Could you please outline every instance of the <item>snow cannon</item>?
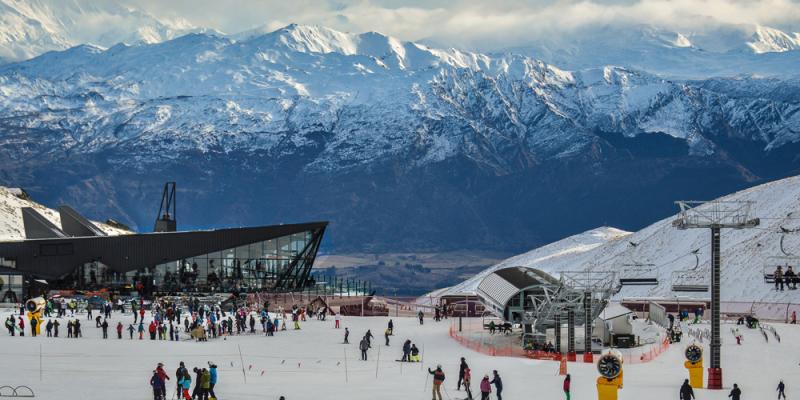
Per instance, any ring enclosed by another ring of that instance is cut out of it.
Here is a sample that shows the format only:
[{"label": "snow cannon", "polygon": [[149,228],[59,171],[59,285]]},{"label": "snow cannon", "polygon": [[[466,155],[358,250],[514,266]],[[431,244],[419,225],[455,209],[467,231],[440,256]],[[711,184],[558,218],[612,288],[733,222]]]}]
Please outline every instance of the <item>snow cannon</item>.
[{"label": "snow cannon", "polygon": [[702,347],[696,344],[691,344],[685,349],[684,353],[686,360],[684,363],[684,367],[689,371],[689,382],[691,387],[697,389],[703,388],[703,381],[704,377],[703,366],[703,351]]},{"label": "snow cannon", "polygon": [[597,362],[597,370],[601,376],[597,378],[596,384],[598,393],[598,400],[617,400],[618,396],[618,390],[623,387],[623,360],[622,355],[617,351],[613,350],[605,353],[600,356]]},{"label": "snow cannon", "polygon": [[35,321],[35,330],[37,337],[40,333],[41,327],[41,314],[44,309],[46,305],[45,299],[41,297],[38,297],[27,300],[25,304],[25,308],[27,311],[27,315],[30,321]]}]

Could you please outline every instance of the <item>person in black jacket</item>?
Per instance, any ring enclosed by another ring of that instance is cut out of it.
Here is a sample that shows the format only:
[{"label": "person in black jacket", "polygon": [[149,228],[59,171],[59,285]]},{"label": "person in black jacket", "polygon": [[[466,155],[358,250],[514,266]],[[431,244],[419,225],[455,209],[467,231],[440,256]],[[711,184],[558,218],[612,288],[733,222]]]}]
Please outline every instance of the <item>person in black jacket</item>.
[{"label": "person in black jacket", "polygon": [[464,357],[461,357],[460,362],[459,375],[457,385],[457,390],[460,390],[462,383],[464,380],[465,372],[468,367]]},{"label": "person in black jacket", "polygon": [[496,394],[497,400],[502,400],[502,393],[501,395],[503,388],[502,381],[497,371],[498,370],[493,370],[493,379],[488,383],[493,384],[494,384],[496,389]]},{"label": "person in black jacket", "polygon": [[683,400],[691,400],[695,398],[693,391],[693,388],[689,385],[689,381],[690,380],[686,379],[680,389],[680,399]]},{"label": "person in black jacket", "polygon": [[786,399],[785,390],[785,385],[783,381],[781,380],[777,388],[778,394],[778,400],[780,400],[782,397],[784,400]]},{"label": "person in black jacket", "polygon": [[728,397],[729,397],[733,400],[740,400],[741,392],[737,384],[733,383],[733,388],[730,393]]}]

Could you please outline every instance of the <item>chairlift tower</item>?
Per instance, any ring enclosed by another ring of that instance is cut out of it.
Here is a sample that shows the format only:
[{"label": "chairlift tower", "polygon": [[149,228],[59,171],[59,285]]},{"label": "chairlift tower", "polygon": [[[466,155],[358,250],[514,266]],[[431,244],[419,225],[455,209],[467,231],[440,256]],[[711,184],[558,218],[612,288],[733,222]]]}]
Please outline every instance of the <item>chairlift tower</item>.
[{"label": "chairlift tower", "polygon": [[745,229],[760,225],[760,219],[750,217],[750,211],[753,201],[712,201],[708,202],[696,201],[676,201],[680,209],[677,219],[672,222],[673,226],[681,230],[690,229],[711,229],[711,333],[710,354],[711,352],[708,383],[708,389],[722,389],[721,348],[720,321],[720,269],[721,265],[720,252],[720,241],[721,229]]}]

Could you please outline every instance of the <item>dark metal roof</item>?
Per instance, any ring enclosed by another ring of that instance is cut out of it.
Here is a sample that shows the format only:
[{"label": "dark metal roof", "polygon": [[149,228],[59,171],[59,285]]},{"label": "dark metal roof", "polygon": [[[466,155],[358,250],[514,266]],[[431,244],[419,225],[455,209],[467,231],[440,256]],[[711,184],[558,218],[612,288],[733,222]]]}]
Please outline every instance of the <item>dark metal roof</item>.
[{"label": "dark metal roof", "polygon": [[106,233],[69,206],[63,205],[58,208],[63,231],[70,236],[76,237],[95,236],[107,236]]},{"label": "dark metal roof", "polygon": [[0,243],[0,257],[15,260],[17,270],[43,278],[59,278],[73,271],[77,266],[94,261],[100,261],[114,271],[122,273],[167,262],[227,249],[301,232],[323,229],[327,226],[328,222],[311,222],[311,223],[182,232],[148,233],[114,236],[31,239],[21,241]]}]

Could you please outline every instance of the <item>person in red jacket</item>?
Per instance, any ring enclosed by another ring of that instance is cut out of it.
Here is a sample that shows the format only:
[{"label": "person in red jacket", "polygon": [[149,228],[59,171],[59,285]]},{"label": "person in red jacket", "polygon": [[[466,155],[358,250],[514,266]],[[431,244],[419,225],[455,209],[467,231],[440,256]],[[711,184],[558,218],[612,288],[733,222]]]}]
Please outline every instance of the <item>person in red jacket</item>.
[{"label": "person in red jacket", "polygon": [[18,325],[20,329],[19,334],[20,332],[20,336],[24,336],[24,329],[25,325],[24,322],[24,318],[21,316],[18,320]]},{"label": "person in red jacket", "polygon": [[158,363],[157,366],[156,373],[163,383],[160,387],[161,393],[161,397],[162,399],[166,399],[166,381],[170,379],[163,368],[164,364],[162,363]]},{"label": "person in red jacket", "polygon": [[442,369],[441,365],[437,365],[437,369],[432,371],[429,367],[428,372],[433,375],[432,398],[434,400],[436,400],[438,394],[438,399],[442,400],[441,386],[445,379],[445,375]]},{"label": "person in red jacket", "polygon": [[570,400],[570,394],[571,378],[570,374],[567,374],[564,380],[563,385],[563,390],[565,394],[566,398],[566,400]]}]

